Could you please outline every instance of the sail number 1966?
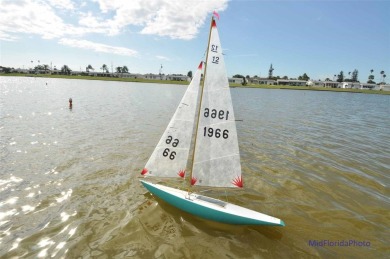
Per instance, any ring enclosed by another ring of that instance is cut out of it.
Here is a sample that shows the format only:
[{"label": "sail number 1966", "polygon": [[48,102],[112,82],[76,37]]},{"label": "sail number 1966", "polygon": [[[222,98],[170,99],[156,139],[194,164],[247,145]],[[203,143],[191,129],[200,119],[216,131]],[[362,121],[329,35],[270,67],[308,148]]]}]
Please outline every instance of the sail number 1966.
[{"label": "sail number 1966", "polygon": [[229,111],[220,110],[218,111],[215,109],[210,110],[209,108],[205,108],[204,111],[204,117],[219,118],[217,119],[224,120],[228,120],[229,112]]},{"label": "sail number 1966", "polygon": [[221,129],[216,129],[209,127],[204,127],[204,136],[219,138],[222,136],[225,140],[226,139],[230,136],[228,136],[229,131],[226,129],[222,131]]}]

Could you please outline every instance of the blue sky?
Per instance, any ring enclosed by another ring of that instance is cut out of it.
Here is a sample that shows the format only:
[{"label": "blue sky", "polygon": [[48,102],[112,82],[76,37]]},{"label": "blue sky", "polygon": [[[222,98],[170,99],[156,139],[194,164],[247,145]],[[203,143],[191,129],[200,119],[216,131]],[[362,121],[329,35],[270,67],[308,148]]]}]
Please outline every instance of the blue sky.
[{"label": "blue sky", "polygon": [[366,82],[371,69],[374,69],[375,81],[380,82],[380,71],[384,70],[387,75],[387,83],[390,79],[390,1],[366,1],[362,0],[336,1],[307,1],[211,0],[207,1],[159,0],[93,0],[89,1],[59,0],[11,0],[1,0],[0,17],[0,65],[18,68],[28,68],[39,63],[52,65],[58,68],[65,64],[73,70],[84,70],[89,63],[99,72],[103,64],[114,67],[126,65],[132,73],[158,73],[162,63],[164,73],[177,73],[186,74],[190,70],[194,71],[203,57],[207,44],[210,16],[213,10],[217,10],[222,18],[217,22],[229,77],[235,74],[266,77],[271,62],[274,68],[274,75],[285,76],[295,78],[306,72],[312,79],[324,79],[342,71],[347,75],[355,69],[359,70],[359,81]]}]

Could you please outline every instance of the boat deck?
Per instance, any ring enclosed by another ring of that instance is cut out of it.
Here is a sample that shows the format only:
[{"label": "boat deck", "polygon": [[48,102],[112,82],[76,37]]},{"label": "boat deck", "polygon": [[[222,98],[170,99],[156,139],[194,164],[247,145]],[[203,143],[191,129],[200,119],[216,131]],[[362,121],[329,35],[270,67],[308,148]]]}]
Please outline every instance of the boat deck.
[{"label": "boat deck", "polygon": [[197,199],[200,200],[214,204],[219,206],[224,207],[228,204],[227,203],[220,200],[215,199],[205,196],[197,195]]}]

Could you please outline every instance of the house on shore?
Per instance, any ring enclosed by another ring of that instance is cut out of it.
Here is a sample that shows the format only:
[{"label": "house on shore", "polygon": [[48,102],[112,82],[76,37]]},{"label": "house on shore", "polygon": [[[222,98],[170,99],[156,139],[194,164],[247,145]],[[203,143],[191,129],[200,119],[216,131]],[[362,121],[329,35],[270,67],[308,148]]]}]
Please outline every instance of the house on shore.
[{"label": "house on shore", "polygon": [[339,82],[335,81],[322,81],[312,80],[308,80],[307,82],[307,86],[314,87],[320,87],[333,88],[337,88],[339,84]]},{"label": "house on shore", "polygon": [[157,80],[165,80],[165,75],[161,74],[157,74],[147,73],[149,74],[144,74],[143,77],[144,79]]},{"label": "house on shore", "polygon": [[379,85],[375,85],[375,88],[374,86],[373,90],[386,91],[390,91],[390,84],[383,84]]},{"label": "house on shore", "polygon": [[244,80],[243,78],[238,78],[234,77],[232,78],[228,78],[229,83],[232,83],[241,84],[245,81]]},{"label": "house on shore", "polygon": [[167,75],[165,80],[178,81],[189,81],[187,82],[191,81],[191,78],[189,76],[183,75],[182,75],[171,74]]},{"label": "house on shore", "polygon": [[339,88],[348,89],[360,89],[361,85],[360,87],[361,84],[358,82],[342,82],[339,84]]},{"label": "house on shore", "polygon": [[307,81],[303,80],[289,79],[277,79],[277,85],[295,86],[306,86]]},{"label": "house on shore", "polygon": [[361,83],[360,86],[361,87],[357,89],[361,89],[370,90],[376,89],[375,88],[377,85],[376,84],[366,83]]},{"label": "house on shore", "polygon": [[249,82],[252,84],[256,84],[269,85],[275,85],[276,83],[276,81],[272,79],[267,78],[253,77],[254,78],[249,78]]},{"label": "house on shore", "polygon": [[369,90],[376,89],[378,85],[369,83],[351,82],[342,82],[340,83],[339,84],[339,88],[354,89]]}]

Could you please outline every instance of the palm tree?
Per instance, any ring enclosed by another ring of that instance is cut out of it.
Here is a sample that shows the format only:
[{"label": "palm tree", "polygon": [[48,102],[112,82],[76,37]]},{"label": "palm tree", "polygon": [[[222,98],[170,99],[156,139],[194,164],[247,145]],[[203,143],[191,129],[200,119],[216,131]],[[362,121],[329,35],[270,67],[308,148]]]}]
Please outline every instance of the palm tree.
[{"label": "palm tree", "polygon": [[339,75],[337,77],[337,82],[343,82],[345,80],[343,71],[341,71]]},{"label": "palm tree", "polygon": [[109,73],[108,68],[106,64],[103,64],[103,66],[101,68],[104,74],[105,73]]},{"label": "palm tree", "polygon": [[64,65],[61,69],[61,73],[69,75],[71,71],[71,69],[66,65]]},{"label": "palm tree", "polygon": [[89,70],[94,70],[94,68],[89,64],[86,68],[86,72],[89,72]]},{"label": "palm tree", "polygon": [[43,64],[43,69],[45,72],[46,75],[46,71],[49,70],[49,65],[45,64],[44,66]]},{"label": "palm tree", "polygon": [[366,82],[369,83],[376,83],[372,80],[374,80],[374,75],[372,75],[372,74],[374,71],[372,68],[371,71],[370,69],[371,75],[369,75],[368,79],[370,79]]},{"label": "palm tree", "polygon": [[123,67],[116,67],[116,73],[118,74],[118,78],[120,73],[121,74],[123,71]]},{"label": "palm tree", "polygon": [[382,82],[384,82],[384,77],[383,76],[385,72],[382,70],[380,73],[382,77]]},{"label": "palm tree", "polygon": [[383,74],[383,82],[385,83],[386,74]]}]

